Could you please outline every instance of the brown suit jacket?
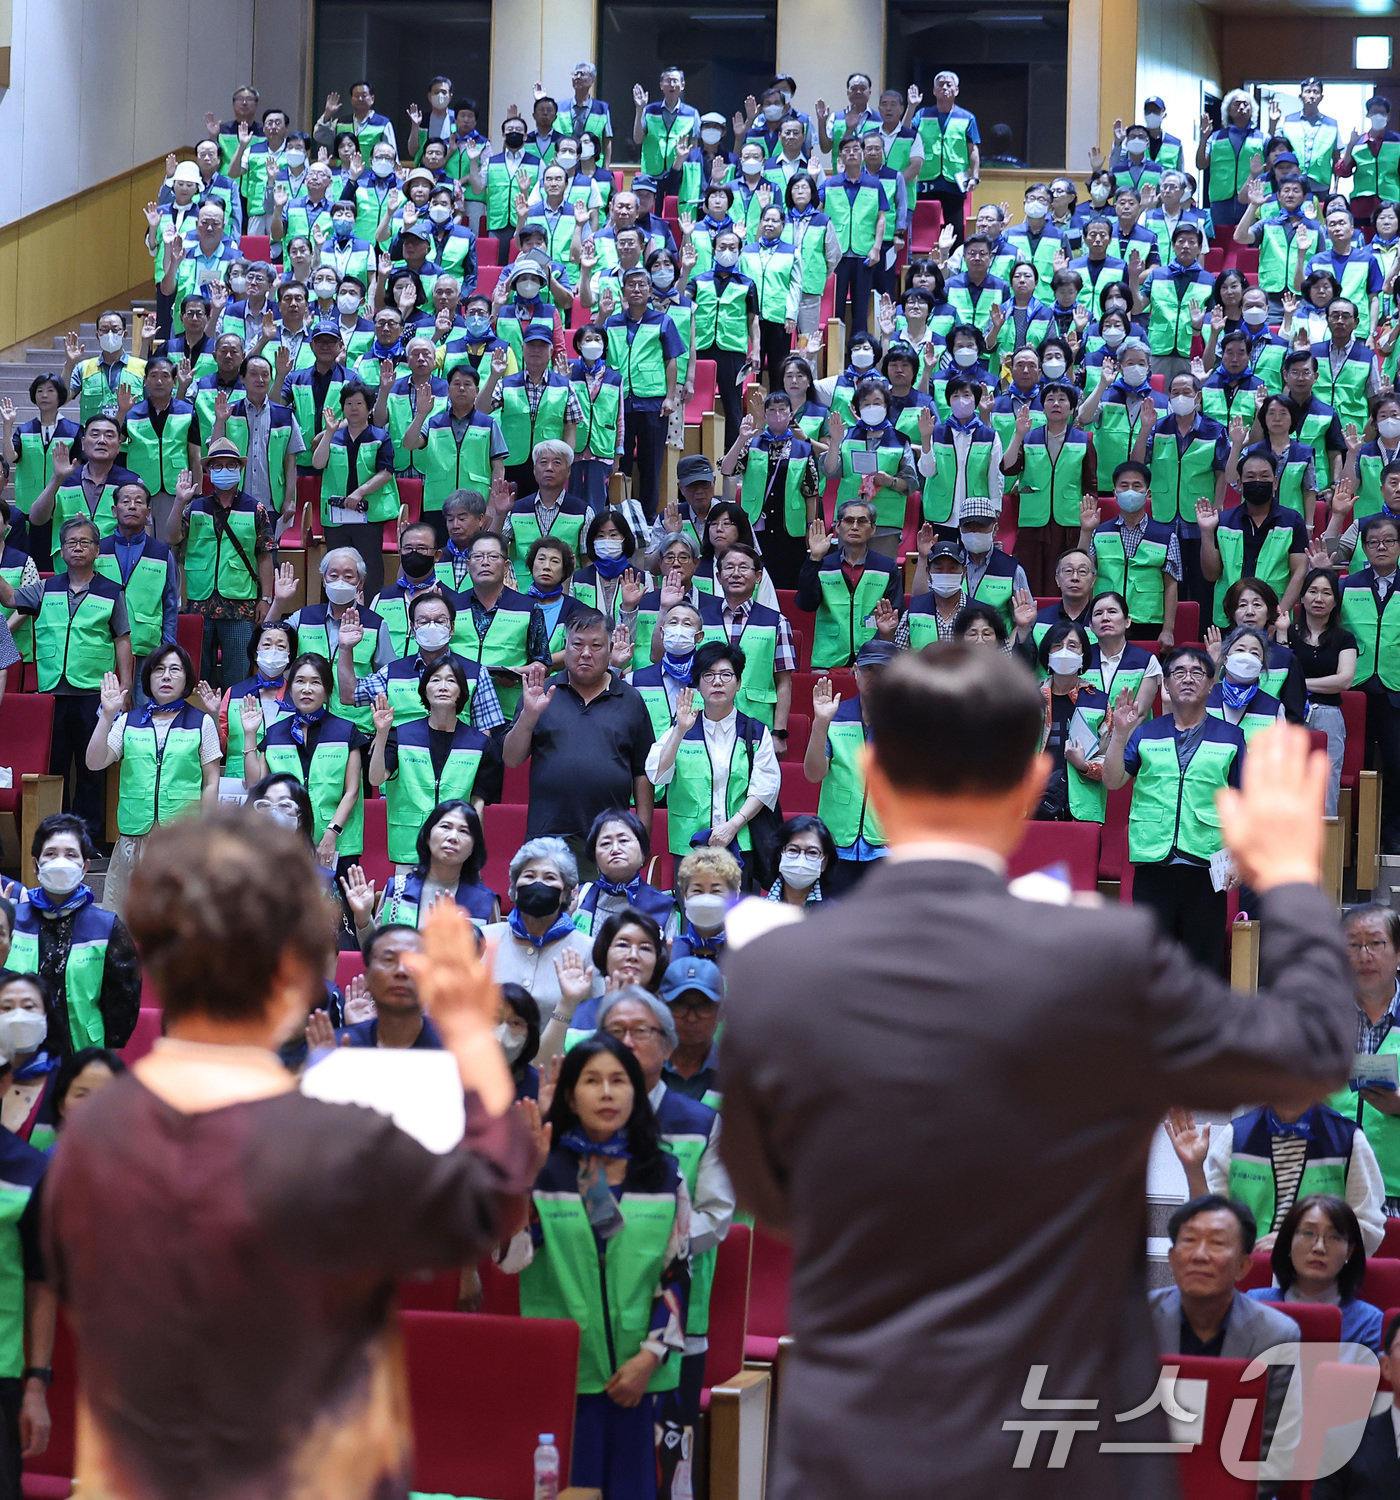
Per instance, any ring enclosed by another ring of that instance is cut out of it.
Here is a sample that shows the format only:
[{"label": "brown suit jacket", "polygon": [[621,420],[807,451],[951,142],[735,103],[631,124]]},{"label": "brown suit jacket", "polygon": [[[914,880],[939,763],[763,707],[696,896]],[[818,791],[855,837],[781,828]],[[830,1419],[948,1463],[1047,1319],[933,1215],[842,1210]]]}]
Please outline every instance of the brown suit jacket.
[{"label": "brown suit jacket", "polygon": [[[1169,1103],[1228,1111],[1245,1099],[1317,1097],[1343,1079],[1354,1045],[1353,985],[1333,910],[1319,892],[1295,885],[1264,896],[1260,994],[1243,996],[1192,964],[1140,908],[1068,909],[1014,899],[1003,881],[975,863],[931,861],[884,863],[848,898],[753,943],[731,957],[723,1043],[724,1155],[742,1203],[794,1238],[791,1322],[797,1343],[780,1406],[773,1500],[954,1500],[1169,1500],[1177,1491],[1172,1457],[1099,1455],[1098,1443],[1167,1439],[1161,1411],[1127,1425],[1112,1420],[1150,1396],[1159,1370],[1145,1286],[1145,1170],[1151,1136]],[[1098,1420],[1100,1430],[1076,1435],[1065,1468],[1046,1469],[1051,1437],[1042,1436],[1031,1468],[1012,1469],[1021,1433],[1002,1429],[1006,1420]],[[1020,1407],[1030,1365],[1048,1365],[1041,1398],[1097,1398],[1095,1411],[1033,1411]]]}]

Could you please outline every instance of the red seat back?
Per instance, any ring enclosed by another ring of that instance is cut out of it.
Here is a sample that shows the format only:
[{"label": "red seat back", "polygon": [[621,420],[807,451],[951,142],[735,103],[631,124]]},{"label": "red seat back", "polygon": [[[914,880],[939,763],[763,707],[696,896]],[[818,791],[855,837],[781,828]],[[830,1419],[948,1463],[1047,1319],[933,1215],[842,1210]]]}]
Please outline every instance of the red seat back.
[{"label": "red seat back", "polygon": [[48,773],[55,697],[47,693],[6,695],[0,714],[0,763],[9,766],[13,773],[13,787],[0,791],[0,811],[18,813],[24,774],[42,775]]},{"label": "red seat back", "polygon": [[1400,1260],[1400,1217],[1389,1217],[1385,1222],[1385,1234],[1381,1245],[1376,1252],[1376,1258],[1392,1258]]},{"label": "red seat back", "polygon": [[119,1051],[123,1059],[129,1066],[152,1051],[156,1039],[161,1035],[163,1012],[159,1007],[151,1007],[143,1005],[139,1010],[136,1024],[127,1042]]},{"label": "red seat back", "polygon": [[359,861],[368,878],[374,882],[377,894],[382,894],[393,873],[393,866],[387,853],[387,801],[382,797],[364,799],[364,849]]},{"label": "red seat back", "polygon": [[1292,1319],[1299,1326],[1302,1341],[1312,1343],[1338,1343],[1341,1337],[1341,1310],[1335,1306],[1318,1304],[1277,1301],[1270,1299],[1267,1304]]},{"label": "red seat back", "polygon": [[709,1388],[733,1378],[743,1367],[745,1333],[748,1310],[752,1237],[748,1226],[735,1223],[719,1246],[709,1311],[708,1348],[705,1358],[704,1387]]},{"label": "red seat back", "polygon": [[714,411],[716,406],[717,380],[717,368],[714,360],[698,359],[693,362],[694,378],[694,394],[686,404],[685,422],[690,425],[698,425],[704,416]]},{"label": "red seat back", "polygon": [[[60,1307],[57,1317],[52,1361],[53,1379],[46,1396],[52,1425],[48,1444],[43,1454],[24,1462],[25,1475],[71,1477],[75,1470],[77,1365],[76,1346],[66,1312]],[[45,1486],[43,1493],[58,1493]]]},{"label": "red seat back", "polygon": [[268,261],[271,254],[271,236],[245,234],[240,237],[240,253],[243,258],[250,261]]},{"label": "red seat back", "polygon": [[1379,1308],[1383,1308],[1400,1305],[1400,1262],[1383,1250],[1383,1254],[1368,1258],[1366,1271],[1359,1294],[1362,1299]]},{"label": "red seat back", "polygon": [[[187,652],[195,666],[196,672],[200,669],[204,628],[203,616],[196,614],[182,614],[177,617],[177,642]],[[246,662],[238,662],[232,665],[236,668],[236,676],[230,680],[226,670],[225,681],[238,680],[238,675],[244,674],[249,666]]]},{"label": "red seat back", "polygon": [[1247,276],[1257,277],[1259,266],[1259,258],[1260,254],[1258,246],[1237,246],[1235,252],[1235,266]]},{"label": "red seat back", "polygon": [[519,1294],[519,1277],[502,1272],[490,1254],[480,1257],[477,1263],[477,1272],[482,1294],[480,1313],[496,1316],[520,1317]]},{"label": "red seat back", "polygon": [[401,503],[405,509],[403,526],[419,521],[422,515],[423,480],[415,478],[411,479],[401,478],[398,482],[398,489]]},{"label": "red seat back", "polygon": [[414,1436],[413,1489],[420,1492],[491,1496],[495,1500],[532,1500],[534,1485],[532,1458],[541,1432],[552,1432],[560,1455],[562,1477],[570,1470],[580,1331],[576,1323],[562,1319],[510,1318],[412,1310],[401,1314]]},{"label": "red seat back", "polygon": [[1100,824],[1087,822],[1040,822],[1028,821],[1020,844],[1008,860],[1008,876],[1012,878],[1057,864],[1067,865],[1073,889],[1080,891],[1097,890],[1101,837]]},{"label": "red seat back", "polygon": [[527,808],[523,805],[501,803],[486,808],[483,823],[483,832],[488,852],[488,856],[482,874],[483,883],[500,893],[503,913],[510,909],[509,888],[509,863],[526,839]]},{"label": "red seat back", "polygon": [[1221,247],[1213,247],[1207,251],[1202,259],[1202,264],[1205,270],[1214,276],[1224,269],[1225,259],[1225,250]]},{"label": "red seat back", "polygon": [[785,761],[794,761],[799,763],[803,760],[810,733],[811,720],[808,714],[790,713],[788,723],[788,749],[781,758]]},{"label": "red seat back", "polygon": [[478,260],[478,274],[475,292],[489,295],[493,294],[503,269],[497,264],[483,264]]},{"label": "red seat back", "polygon": [[335,981],[343,993],[352,980],[364,972],[364,962],[360,952],[353,950],[337,952]]},{"label": "red seat back", "polygon": [[783,811],[787,818],[800,814],[817,814],[820,796],[821,784],[807,781],[800,758],[796,760],[785,760],[780,762],[781,786],[780,798]]},{"label": "red seat back", "polygon": [[1174,632],[1176,643],[1201,642],[1200,607],[1199,601],[1189,600],[1178,601]]},{"label": "red seat back", "polygon": [[461,1270],[454,1268],[441,1272],[401,1278],[398,1289],[398,1302],[401,1310],[444,1312],[456,1312],[458,1306],[461,1276]]},{"label": "red seat back", "polygon": [[1240,1380],[1248,1361],[1173,1355],[1162,1355],[1162,1366],[1177,1368],[1179,1380],[1205,1381],[1207,1386],[1202,1439],[1177,1459],[1182,1493],[1192,1500],[1254,1500],[1258,1482],[1229,1475],[1220,1460],[1226,1425],[1236,1398],[1252,1403],[1243,1455],[1247,1458],[1258,1458],[1264,1405],[1262,1398],[1263,1380],[1257,1379],[1245,1385]]},{"label": "red seat back", "polygon": [[[1340,694],[1346,734],[1341,781],[1341,787],[1356,788],[1358,777],[1364,767],[1366,704],[1366,694],[1358,690],[1347,690]],[[1381,1252],[1400,1256],[1400,1231],[1396,1231],[1392,1249]],[[1390,1220],[1391,1225],[1398,1224],[1400,1220]]]},{"label": "red seat back", "polygon": [[778,1338],[789,1333],[789,1289],[792,1260],[792,1247],[756,1225],[753,1230],[753,1242],[748,1305],[747,1332],[761,1337]]},{"label": "red seat back", "polygon": [[499,262],[499,246],[494,234],[483,234],[478,237],[476,243],[476,255],[478,271],[484,266],[496,266]]},{"label": "red seat back", "polygon": [[1107,793],[1106,819],[1101,836],[1099,873],[1100,879],[1108,881],[1122,881],[1127,863],[1127,825],[1131,801],[1131,783]]}]

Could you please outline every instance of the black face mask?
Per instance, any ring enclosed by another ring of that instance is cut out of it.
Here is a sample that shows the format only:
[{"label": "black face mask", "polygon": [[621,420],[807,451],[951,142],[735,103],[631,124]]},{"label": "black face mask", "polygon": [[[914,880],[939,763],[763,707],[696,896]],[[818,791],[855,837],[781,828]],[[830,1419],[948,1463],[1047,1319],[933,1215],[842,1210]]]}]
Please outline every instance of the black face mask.
[{"label": "black face mask", "polygon": [[510,151],[518,151],[524,148],[525,140],[525,135],[517,133],[505,134],[504,141],[506,149]]},{"label": "black face mask", "polygon": [[1274,490],[1273,485],[1270,481],[1254,480],[1242,481],[1240,488],[1242,497],[1246,503],[1258,506],[1263,506],[1272,502]]},{"label": "black face mask", "polygon": [[553,915],[560,907],[563,893],[560,888],[536,880],[515,886],[515,904],[525,916],[540,919]]},{"label": "black face mask", "polygon": [[434,557],[432,553],[412,551],[400,553],[401,566],[406,576],[415,580],[425,578],[434,570]]}]

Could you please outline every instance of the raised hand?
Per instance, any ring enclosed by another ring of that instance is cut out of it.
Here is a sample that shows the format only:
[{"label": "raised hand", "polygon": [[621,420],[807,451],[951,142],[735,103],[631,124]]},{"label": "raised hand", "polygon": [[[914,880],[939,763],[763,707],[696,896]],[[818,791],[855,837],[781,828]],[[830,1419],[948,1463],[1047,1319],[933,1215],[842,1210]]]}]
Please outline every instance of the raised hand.
[{"label": "raised hand", "polygon": [[369,880],[361,866],[357,863],[350,866],[340,882],[357,929],[368,927],[372,920],[376,893],[374,883]]},{"label": "raised hand", "polygon": [[1017,408],[1014,418],[1014,431],[1016,436],[1024,440],[1032,428],[1032,416],[1028,404],[1022,404]]},{"label": "raised hand", "polygon": [[1308,731],[1300,726],[1279,723],[1262,730],[1252,739],[1243,769],[1242,790],[1220,789],[1215,796],[1225,842],[1241,881],[1260,892],[1289,883],[1316,885],[1321,875],[1324,827],[1323,812],[1329,769],[1326,751],[1312,751]]},{"label": "raised hand", "polygon": [[0,397],[0,422],[7,426],[13,425],[17,415],[12,397]]},{"label": "raised hand", "polygon": [[659,604],[662,612],[681,602],[685,596],[685,588],[680,570],[673,568],[664,578],[660,592]]},{"label": "raised hand", "polygon": [[562,999],[570,1016],[579,1003],[590,995],[592,991],[595,971],[591,965],[587,964],[581,952],[575,948],[565,947],[553,960]]},{"label": "raised hand", "polygon": [[78,363],[84,356],[84,346],[77,332],[71,330],[64,334],[64,347],[65,359],[72,363]]},{"label": "raised hand", "polygon": [[320,1051],[334,1049],[336,1045],[335,1031],[327,1014],[323,1009],[315,1009],[308,1015],[305,1031],[305,1038],[308,1052],[314,1053]]},{"label": "raised hand", "polygon": [[193,694],[196,701],[212,718],[217,716],[221,698],[219,691],[202,678],[197,684]]},{"label": "raised hand", "polygon": [[[50,449],[52,472],[61,482],[70,477],[78,466],[78,460],[71,454],[69,445],[63,442],[55,441]],[[186,475],[190,471],[183,471]],[[177,499],[179,494],[177,486]]]},{"label": "raised hand", "polygon": [[100,691],[100,704],[103,715],[113,720],[124,708],[126,700],[126,694],[116,673],[104,673]]},{"label": "raised hand", "polygon": [[645,592],[646,575],[629,566],[622,575],[620,589],[623,606],[629,613],[637,608]]},{"label": "raised hand", "polygon": [[342,1010],[346,1023],[352,1025],[367,1020],[374,1019],[377,1015],[377,1006],[369,992],[367,978],[361,973],[354,976],[345,988]]},{"label": "raised hand", "polygon": [[1101,512],[1097,494],[1087,494],[1081,499],[1080,512],[1080,528],[1091,532],[1097,528],[1101,521]]},{"label": "raised hand", "polygon": [[822,519],[812,520],[808,528],[807,539],[808,556],[815,562],[821,562],[830,550],[833,543]]},{"label": "raised hand", "polygon": [[893,641],[900,616],[888,599],[880,598],[872,612],[872,616],[877,633],[882,640]]},{"label": "raised hand", "polygon": [[634,85],[632,93],[634,103],[639,111],[644,109],[649,102],[649,96],[646,90],[639,83]]},{"label": "raised hand", "polygon": [[700,701],[693,689],[683,688],[678,692],[675,704],[676,725],[681,729],[683,735],[691,729],[697,720],[700,710]]},{"label": "raised hand", "polygon": [[817,723],[830,724],[839,708],[842,696],[836,689],[832,679],[828,676],[818,678],[813,686],[812,695],[813,717]]},{"label": "raised hand", "polygon": [[1174,1150],[1185,1169],[1203,1168],[1209,1149],[1211,1127],[1207,1124],[1197,1125],[1190,1110],[1174,1107],[1169,1110],[1163,1123]]},{"label": "raised hand", "polygon": [[937,422],[937,413],[934,407],[920,407],[917,411],[917,422],[922,446],[926,445],[932,439]]},{"label": "raised hand", "polygon": [[239,700],[240,720],[244,735],[245,743],[252,744],[263,724],[263,712],[260,697],[257,693],[248,693]]},{"label": "raised hand", "polygon": [[1236,415],[1231,418],[1228,429],[1228,433],[1232,447],[1239,447],[1243,445],[1247,434],[1247,429],[1242,417]]},{"label": "raised hand", "polygon": [[1005,309],[998,304],[993,306],[988,315],[988,332],[987,341],[989,345],[995,342],[1005,322],[1006,316]]},{"label": "raised hand", "polygon": [[1211,500],[1207,498],[1202,498],[1197,500],[1195,508],[1196,522],[1203,532],[1214,532],[1218,526],[1219,514],[1215,509]]},{"label": "raised hand", "polygon": [[1132,689],[1124,687],[1114,704],[1112,712],[1113,718],[1112,736],[1124,743],[1141,722],[1142,715]]},{"label": "raised hand", "polygon": [[1348,452],[1356,452],[1362,447],[1362,439],[1357,430],[1355,423],[1347,423],[1344,429],[1344,441]]},{"label": "raised hand", "polygon": [[619,623],[613,630],[610,641],[610,665],[615,669],[621,671],[626,670],[632,661],[633,645],[631,630],[624,624]]},{"label": "raised hand", "polygon": [[1219,628],[1212,624],[1206,628],[1203,634],[1203,643],[1212,660],[1218,665],[1221,658],[1222,634]]},{"label": "raised hand", "polygon": [[325,118],[329,120],[333,118],[339,110],[341,105],[341,97],[338,92],[332,91],[327,94],[325,102]]},{"label": "raised hand", "polygon": [[921,106],[923,98],[921,91],[916,84],[911,84],[908,89],[906,95],[906,101],[909,106],[916,110]]},{"label": "raised hand", "polygon": [[926,564],[930,552],[937,539],[937,533],[932,523],[925,521],[920,526],[916,535],[916,553]]},{"label": "raised hand", "polygon": [[1013,594],[1013,621],[1019,630],[1028,630],[1035,624],[1038,612],[1038,607],[1034,596],[1027,590],[1016,590]]},{"label": "raised hand", "polygon": [[1254,177],[1247,183],[1246,194],[1248,204],[1257,210],[1262,207],[1268,195],[1267,187],[1262,177]]},{"label": "raised hand", "polygon": [[361,642],[364,632],[357,607],[352,604],[347,606],[339,623],[339,646],[351,650]]},{"label": "raised hand", "polygon": [[1331,502],[1331,511],[1340,519],[1349,523],[1354,511],[1355,499],[1355,485],[1352,480],[1344,478],[1337,481],[1333,488]]},{"label": "raised hand", "polygon": [[422,121],[422,112],[420,107],[415,101],[407,107],[406,113],[412,124],[416,127],[421,127]]},{"label": "raised hand", "polygon": [[523,711],[537,718],[547,709],[553,698],[556,691],[555,687],[545,687],[546,671],[543,663],[536,662],[528,665],[521,674],[522,686],[522,707]]},{"label": "raised hand", "polygon": [[844,439],[848,430],[848,426],[844,418],[837,409],[831,408],[828,420],[828,429],[831,441],[838,446]]}]

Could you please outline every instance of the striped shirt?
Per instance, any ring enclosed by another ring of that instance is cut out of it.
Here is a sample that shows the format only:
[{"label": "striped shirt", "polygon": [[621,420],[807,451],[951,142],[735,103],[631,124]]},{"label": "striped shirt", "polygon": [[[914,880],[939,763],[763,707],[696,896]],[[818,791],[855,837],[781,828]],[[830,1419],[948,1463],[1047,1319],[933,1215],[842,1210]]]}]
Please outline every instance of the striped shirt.
[{"label": "striped shirt", "polygon": [[1270,1230],[1276,1231],[1296,1200],[1298,1189],[1304,1170],[1308,1141],[1303,1137],[1292,1134],[1285,1135],[1271,1134],[1270,1143],[1276,1193],[1276,1213]]},{"label": "striped shirt", "polygon": [[1397,980],[1396,990],[1387,1012],[1375,1023],[1370,1022],[1365,1010],[1357,1005],[1357,1035],[1356,1050],[1358,1054],[1374,1055],[1378,1053],[1396,1021],[1400,1019],[1400,980]]}]

